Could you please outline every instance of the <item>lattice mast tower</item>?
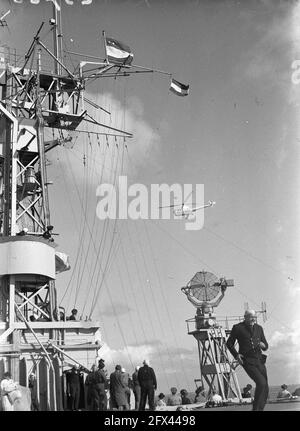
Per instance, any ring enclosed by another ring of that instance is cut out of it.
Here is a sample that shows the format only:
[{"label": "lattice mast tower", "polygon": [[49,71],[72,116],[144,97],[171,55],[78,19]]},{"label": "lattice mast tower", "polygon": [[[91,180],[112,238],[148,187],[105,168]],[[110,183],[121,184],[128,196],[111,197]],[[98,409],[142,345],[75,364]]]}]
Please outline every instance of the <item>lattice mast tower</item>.
[{"label": "lattice mast tower", "polygon": [[[46,160],[47,153],[65,141],[59,133],[63,130],[75,130],[86,114],[83,104],[84,83],[81,76],[76,76],[61,62],[61,55],[59,23],[61,18],[53,4],[53,18],[49,21],[53,32],[54,52],[48,49],[39,37],[44,23],[39,28],[27,53],[22,67],[17,67],[9,51],[1,58],[0,67],[0,228],[0,375],[4,371],[11,371],[14,379],[26,387],[29,373],[34,371],[37,376],[39,401],[42,409],[54,410],[61,409],[63,404],[63,387],[60,383],[65,359],[89,367],[94,361],[100,345],[96,341],[99,330],[99,322],[60,321],[55,284],[57,261],[63,256],[56,253],[49,205]],[[42,53],[54,63],[53,72],[43,72]],[[45,140],[45,128],[51,128],[59,137],[50,141]],[[33,313],[39,318],[34,321],[29,320]],[[68,269],[68,263],[63,261],[64,269]]]},{"label": "lattice mast tower", "polygon": [[[63,396],[60,381],[65,358],[80,363],[90,366],[93,361],[92,357],[99,348],[98,340],[99,322],[65,321],[59,320],[60,311],[57,305],[55,277],[58,262],[61,269],[66,269],[67,265],[62,255],[55,251],[54,235],[49,205],[46,155],[54,148],[71,139],[64,137],[62,131],[68,131],[69,135],[84,121],[102,129],[100,134],[117,136],[124,139],[134,137],[129,132],[98,122],[88,114],[85,103],[109,113],[98,105],[83,96],[86,84],[102,77],[110,77],[114,79],[140,73],[158,73],[171,77],[171,73],[132,64],[133,54],[128,47],[102,34],[106,52],[105,59],[77,53],[68,53],[84,57],[76,69],[78,73],[72,72],[62,61],[61,13],[53,3],[53,18],[49,21],[53,34],[53,53],[43,42],[41,36],[44,23],[40,26],[26,55],[23,66],[17,68],[9,49],[4,58],[0,56],[0,257],[0,378],[1,368],[11,370],[14,378],[22,384],[27,384],[29,371],[35,370],[38,378],[40,403],[44,409],[61,409]],[[182,95],[188,95],[188,87],[174,80],[173,91]],[[122,55],[116,58],[115,54],[108,55],[107,44],[108,38],[112,48],[119,44]],[[52,62],[52,72],[45,71],[45,57]],[[44,133],[48,129],[52,130],[53,140],[47,140]],[[40,319],[33,322],[29,319],[31,312],[36,312]],[[123,54],[124,48],[126,55],[124,59]],[[85,60],[91,57],[93,61]]]},{"label": "lattice mast tower", "polygon": [[236,365],[229,352],[226,346],[226,342],[230,332],[228,329],[224,329],[217,321],[214,311],[224,297],[227,287],[235,285],[232,279],[228,280],[224,278],[218,279],[213,273],[202,271],[196,273],[186,286],[181,288],[182,292],[186,295],[188,299],[197,309],[195,318],[187,320],[188,329],[188,333],[194,336],[197,341],[200,370],[200,379],[195,379],[196,383],[200,380],[202,386],[208,385],[208,396],[215,390],[222,396],[223,401],[227,401],[230,398],[237,398],[241,401],[241,394],[235,369]]}]

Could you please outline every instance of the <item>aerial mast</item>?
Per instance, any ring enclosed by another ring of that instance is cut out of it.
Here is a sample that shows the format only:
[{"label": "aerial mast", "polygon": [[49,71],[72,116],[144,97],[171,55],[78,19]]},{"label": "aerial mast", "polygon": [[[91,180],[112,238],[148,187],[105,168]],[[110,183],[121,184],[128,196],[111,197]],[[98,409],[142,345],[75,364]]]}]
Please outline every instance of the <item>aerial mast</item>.
[{"label": "aerial mast", "polygon": [[186,295],[188,300],[196,307],[196,314],[195,318],[187,320],[188,328],[188,333],[193,336],[197,340],[200,370],[201,379],[196,379],[195,382],[201,381],[201,386],[207,385],[209,396],[215,389],[225,402],[230,398],[241,400],[241,394],[235,369],[235,363],[231,358],[226,345],[227,338],[230,332],[221,326],[218,322],[215,315],[214,310],[220,303],[224,296],[228,286],[233,286],[233,280],[222,278],[218,279],[215,275],[209,272],[201,271],[196,273],[186,286],[181,288],[182,292]]},{"label": "aerial mast", "polygon": [[[1,69],[0,118],[0,306],[0,371],[11,371],[15,380],[27,388],[29,373],[34,372],[37,378],[37,395],[41,410],[60,410],[65,408],[65,384],[61,384],[67,361],[88,368],[94,363],[99,349],[100,327],[98,322],[66,321],[64,309],[58,307],[55,281],[57,273],[70,268],[66,254],[56,252],[57,245],[54,241],[54,228],[51,224],[46,161],[46,154],[64,141],[60,130],[75,130],[84,118],[85,113],[80,102],[83,89],[82,80],[78,78],[62,63],[59,39],[61,17],[53,4],[53,19],[49,21],[53,29],[53,52],[45,46],[40,37],[43,23],[39,28],[26,55],[23,67],[17,67],[8,52],[0,65]],[[43,67],[42,52],[54,62],[54,70],[50,72]],[[55,139],[46,141],[45,128],[50,128]]]},{"label": "aerial mast", "polygon": [[[65,368],[68,361],[90,369],[101,346],[101,337],[99,321],[66,321],[64,307],[58,307],[55,280],[58,273],[69,269],[68,256],[55,250],[58,246],[53,240],[58,235],[51,223],[46,160],[47,154],[56,147],[70,140],[70,135],[72,131],[85,132],[78,127],[85,121],[103,129],[99,134],[132,138],[131,133],[95,120],[86,111],[84,101],[96,108],[108,112],[83,96],[87,84],[103,77],[115,78],[133,74],[154,72],[170,76],[169,73],[132,64],[133,54],[128,46],[124,49],[128,57],[121,56],[106,52],[105,59],[93,58],[98,61],[87,61],[87,54],[73,53],[83,57],[75,71],[71,71],[62,59],[61,6],[53,0],[53,16],[49,22],[53,32],[53,48],[49,48],[44,44],[41,35],[44,23],[38,28],[21,67],[17,66],[16,59],[11,57],[9,49],[4,58],[0,58],[0,256],[0,379],[3,371],[11,371],[14,379],[24,386],[28,386],[28,376],[32,371],[36,374],[38,386],[38,400],[42,410],[60,410],[66,407],[65,398]],[[177,82],[177,94],[188,95],[188,87]],[[46,70],[45,59],[51,60],[52,70]],[[47,140],[46,130],[52,131],[52,140]]]}]

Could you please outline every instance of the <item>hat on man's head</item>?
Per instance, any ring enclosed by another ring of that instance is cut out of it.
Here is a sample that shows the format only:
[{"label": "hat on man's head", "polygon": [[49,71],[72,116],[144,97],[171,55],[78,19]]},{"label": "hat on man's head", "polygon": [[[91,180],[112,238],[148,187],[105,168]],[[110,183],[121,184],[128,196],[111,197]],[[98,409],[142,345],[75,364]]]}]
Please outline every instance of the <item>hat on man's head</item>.
[{"label": "hat on man's head", "polygon": [[101,358],[98,362],[98,367],[101,369],[105,367],[105,361],[102,359]]}]

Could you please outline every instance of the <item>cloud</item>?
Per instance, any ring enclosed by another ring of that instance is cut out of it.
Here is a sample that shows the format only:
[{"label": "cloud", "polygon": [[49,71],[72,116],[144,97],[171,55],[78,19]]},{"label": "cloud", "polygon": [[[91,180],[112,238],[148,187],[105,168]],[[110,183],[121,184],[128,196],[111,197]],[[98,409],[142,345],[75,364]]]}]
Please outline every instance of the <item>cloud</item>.
[{"label": "cloud", "polygon": [[[247,13],[244,18],[251,22],[251,25],[260,37],[257,43],[250,47],[244,54],[239,65],[238,65],[244,72],[243,76],[251,80],[263,79],[268,81],[268,84],[278,87],[282,87],[288,93],[291,81],[291,72],[290,65],[294,58],[295,38],[293,23],[295,9],[293,5],[284,4],[265,3],[262,7],[267,7],[266,14],[263,14],[263,9],[261,15],[251,13]],[[264,19],[256,19],[264,16],[268,17],[272,16],[272,21]]]},{"label": "cloud", "polygon": [[108,317],[114,317],[117,315],[119,316],[130,313],[133,310],[126,304],[118,303],[114,303],[114,306],[110,305],[111,306],[107,306],[103,309],[101,309],[101,316]]},{"label": "cloud", "polygon": [[[64,137],[73,139],[57,148],[56,152],[48,155],[51,162],[55,156],[59,158],[61,165],[60,169],[64,169],[69,181],[74,181],[74,172],[77,183],[81,184],[87,182],[94,187],[98,185],[99,181],[113,183],[116,175],[128,174],[132,177],[136,176],[139,171],[152,166],[156,169],[162,169],[159,163],[159,156],[161,140],[160,136],[144,118],[144,108],[142,102],[136,97],[127,98],[126,106],[109,93],[95,97],[87,93],[85,97],[112,113],[109,115],[100,110],[87,105],[89,115],[98,122],[122,131],[127,131],[133,134],[133,138],[126,138],[125,143],[123,137],[111,135],[123,135],[122,133],[89,123],[82,123],[78,128],[91,133],[81,133],[74,131],[64,133]],[[53,139],[49,134],[49,140]]]},{"label": "cloud", "polygon": [[171,347],[173,346],[160,350],[161,355],[167,356],[171,355],[173,360],[194,360],[195,356],[195,351],[193,350],[181,347]]},{"label": "cloud", "polygon": [[[132,344],[120,349],[115,349],[111,347],[103,340],[100,343],[102,346],[98,353],[99,358],[104,358],[108,366],[111,367],[115,366],[116,364],[120,364],[129,369],[133,368],[137,365],[142,365],[143,360],[147,358],[151,363],[155,363],[156,372],[162,372],[170,374],[178,372],[182,365],[181,361],[185,360],[195,361],[195,351],[181,347],[168,347],[159,340],[154,339],[140,344]],[[157,363],[159,357],[159,367]]]},{"label": "cloud", "polygon": [[123,366],[128,369],[132,369],[137,365],[142,365],[143,359],[151,359],[155,354],[155,349],[152,345],[146,344],[142,344],[138,346],[129,345],[121,349],[114,349],[110,347],[107,343],[104,343],[98,353],[98,358],[104,358],[107,366],[111,368],[117,364],[121,364]]},{"label": "cloud", "polygon": [[278,373],[280,369],[284,371],[286,381],[291,381],[298,382],[300,379],[299,362],[300,364],[300,320],[295,320],[290,328],[286,328],[283,330],[278,330],[274,332],[270,340],[270,354],[271,360],[269,361],[274,363],[274,368]]},{"label": "cloud", "polygon": [[[154,339],[152,340],[147,340],[147,343],[144,343],[144,345],[150,346],[154,348],[156,347],[157,348],[162,345],[162,344],[161,340]],[[140,346],[140,343],[132,343],[131,345],[134,347],[139,346]]]},{"label": "cloud", "polygon": [[[101,106],[104,100],[104,108],[111,112],[110,116],[103,119],[103,115],[100,110],[91,109],[91,115],[95,120],[115,128],[126,131],[133,134],[133,138],[126,138],[127,149],[129,156],[124,158],[124,171],[130,170],[132,172],[137,171],[144,166],[155,162],[156,169],[161,140],[160,136],[145,119],[144,106],[142,102],[135,96],[128,97],[126,100],[126,105],[118,100],[110,93],[105,93],[97,96],[95,102]],[[98,126],[92,126],[93,131],[99,130]],[[87,94],[87,98],[94,99],[92,95]],[[112,133],[107,129],[100,130]]]}]

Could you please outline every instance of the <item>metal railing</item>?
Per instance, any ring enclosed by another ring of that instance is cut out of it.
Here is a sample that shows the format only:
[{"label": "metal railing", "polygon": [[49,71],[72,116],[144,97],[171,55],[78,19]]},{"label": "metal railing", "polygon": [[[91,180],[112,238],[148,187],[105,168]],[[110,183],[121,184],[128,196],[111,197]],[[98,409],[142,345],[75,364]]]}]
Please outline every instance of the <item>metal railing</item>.
[{"label": "metal railing", "polygon": [[[226,329],[226,330],[230,330],[234,324],[241,322],[244,320],[244,316],[220,316],[215,319],[215,321],[216,327],[220,327]],[[188,333],[192,332],[198,329],[196,321],[198,319],[195,317],[186,320]]]}]

